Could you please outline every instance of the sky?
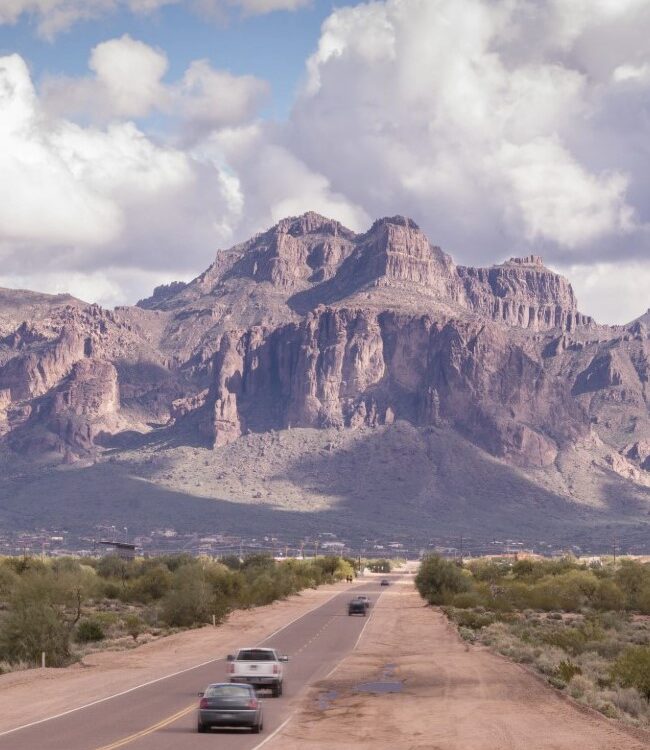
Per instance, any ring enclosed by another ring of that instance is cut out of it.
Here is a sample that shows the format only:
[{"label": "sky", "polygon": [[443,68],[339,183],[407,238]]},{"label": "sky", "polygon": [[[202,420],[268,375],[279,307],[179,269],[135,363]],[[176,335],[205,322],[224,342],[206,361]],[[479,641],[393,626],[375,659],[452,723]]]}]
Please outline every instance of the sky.
[{"label": "sky", "polygon": [[0,0],[0,285],[76,295],[108,306],[133,303],[161,283],[192,278],[206,268],[217,253],[286,217],[314,209],[362,232],[379,216],[407,214],[460,264],[489,265],[514,256],[541,254],[550,267],[570,277],[583,311],[606,323],[626,323],[650,308],[650,4],[645,0],[377,0],[363,3],[320,0]]}]

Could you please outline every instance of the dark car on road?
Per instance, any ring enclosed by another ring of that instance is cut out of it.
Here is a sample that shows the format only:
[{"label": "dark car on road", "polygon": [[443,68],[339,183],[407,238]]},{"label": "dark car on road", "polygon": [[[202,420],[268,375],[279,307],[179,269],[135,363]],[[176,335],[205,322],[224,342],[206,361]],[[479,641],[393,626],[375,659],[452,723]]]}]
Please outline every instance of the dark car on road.
[{"label": "dark car on road", "polygon": [[367,610],[371,605],[371,602],[368,596],[364,595],[357,595],[359,596],[355,597],[356,599],[363,602]]},{"label": "dark car on road", "polygon": [[348,615],[359,615],[366,616],[366,604],[363,600],[357,599],[352,599],[348,604]]},{"label": "dark car on road", "polygon": [[208,686],[205,691],[199,694],[200,699],[197,721],[197,729],[199,733],[207,732],[213,727],[249,727],[253,733],[259,733],[263,728],[263,722],[262,705],[256,695],[255,690],[251,685],[231,683],[216,683]]},{"label": "dark car on road", "polygon": [[385,578],[380,581],[380,585],[383,586],[389,586],[390,584],[389,580]]}]

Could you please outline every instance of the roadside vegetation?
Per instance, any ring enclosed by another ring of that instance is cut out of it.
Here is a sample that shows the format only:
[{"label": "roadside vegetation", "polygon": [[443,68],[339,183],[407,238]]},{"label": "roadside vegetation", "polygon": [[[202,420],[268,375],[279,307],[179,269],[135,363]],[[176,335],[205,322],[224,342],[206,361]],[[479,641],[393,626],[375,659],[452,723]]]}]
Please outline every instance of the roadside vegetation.
[{"label": "roadside vegetation", "polygon": [[477,559],[461,565],[434,555],[424,559],[416,579],[416,587],[428,603],[441,606],[444,612],[456,625],[462,638],[469,643],[480,643],[517,662],[528,665],[546,678],[554,687],[611,718],[617,718],[638,726],[650,727],[650,565],[630,560],[606,561],[588,565],[571,558],[541,560]]},{"label": "roadside vegetation", "polygon": [[130,647],[180,629],[223,622],[231,611],[268,604],[310,587],[355,576],[354,562],[338,557],[320,557],[308,560],[289,559],[279,562],[266,555],[254,555],[240,560],[237,556],[218,560],[180,554],[128,561],[112,556],[97,559],[68,557],[42,560],[35,558],[0,558],[0,672],[40,665],[43,651],[47,666],[58,667],[68,665],[90,651],[100,648]]}]

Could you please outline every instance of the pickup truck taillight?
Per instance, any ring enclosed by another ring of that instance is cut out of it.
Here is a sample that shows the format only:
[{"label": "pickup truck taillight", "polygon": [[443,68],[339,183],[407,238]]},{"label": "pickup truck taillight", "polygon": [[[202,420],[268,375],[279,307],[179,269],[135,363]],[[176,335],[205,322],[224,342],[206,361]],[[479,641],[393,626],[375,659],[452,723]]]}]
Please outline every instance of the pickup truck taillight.
[{"label": "pickup truck taillight", "polygon": [[273,674],[278,674],[279,672],[279,666],[276,664],[274,664],[273,667]]},{"label": "pickup truck taillight", "polygon": [[206,698],[202,698],[200,701],[199,708],[204,709],[208,707],[208,701]]},{"label": "pickup truck taillight", "polygon": [[250,709],[257,709],[258,707],[258,701],[255,699],[253,699],[248,702],[247,707]]}]

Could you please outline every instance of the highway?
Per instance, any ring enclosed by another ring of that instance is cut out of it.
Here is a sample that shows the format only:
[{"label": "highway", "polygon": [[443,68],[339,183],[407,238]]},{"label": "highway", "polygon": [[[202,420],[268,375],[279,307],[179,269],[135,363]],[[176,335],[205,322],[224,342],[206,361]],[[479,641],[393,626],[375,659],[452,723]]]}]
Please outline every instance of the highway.
[{"label": "highway", "polygon": [[[132,750],[188,750],[213,746],[216,739],[219,747],[228,750],[254,750],[289,718],[296,698],[307,686],[325,677],[355,646],[369,618],[347,616],[347,603],[353,595],[363,593],[369,596],[374,607],[382,593],[377,579],[351,586],[325,603],[285,626],[259,644],[241,643],[242,647],[260,645],[274,648],[291,658],[285,674],[284,695],[273,699],[269,692],[260,692],[264,714],[264,732],[254,736],[246,730],[214,730],[209,736],[196,733],[197,693],[213,682],[227,680],[225,654],[215,655],[215,660],[58,717],[39,722],[40,716],[33,716],[34,724],[0,736],[0,750],[116,750],[123,747]],[[50,687],[44,682],[43,690]]]}]

